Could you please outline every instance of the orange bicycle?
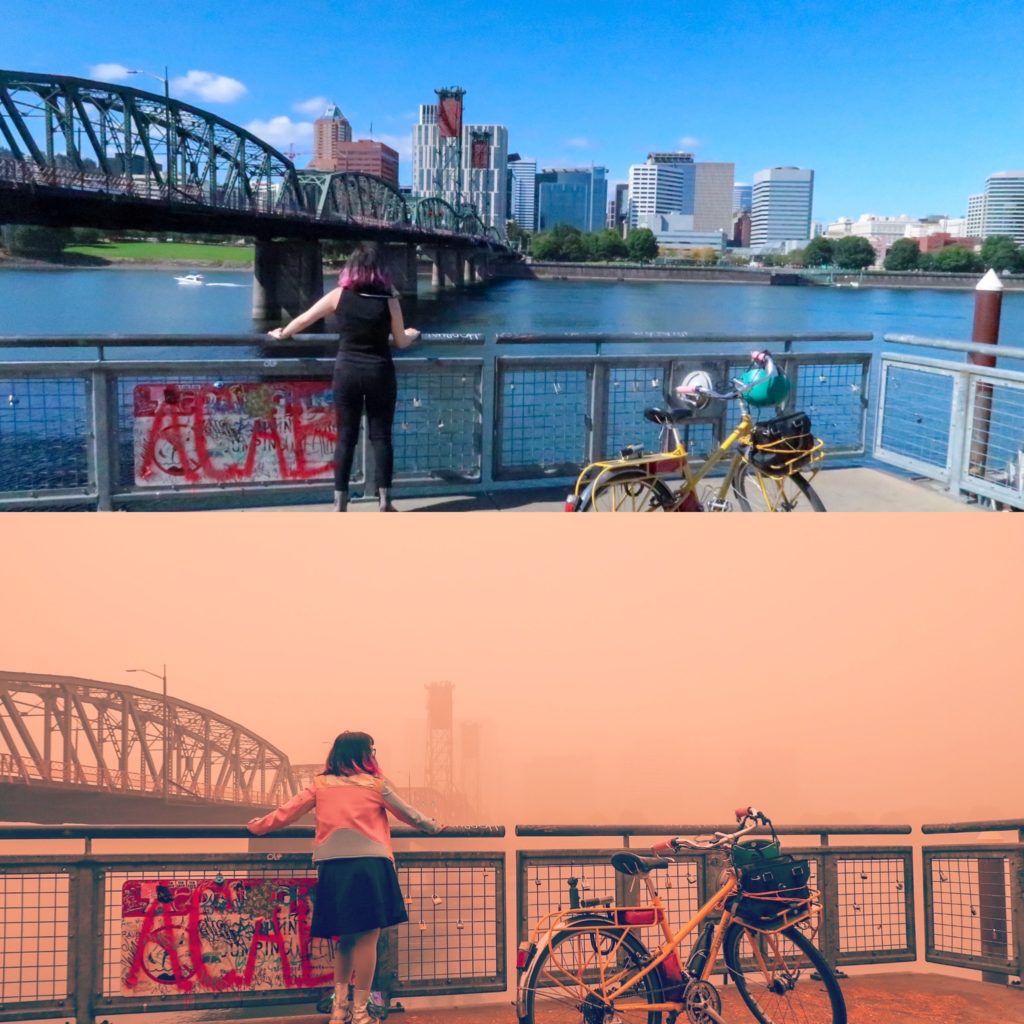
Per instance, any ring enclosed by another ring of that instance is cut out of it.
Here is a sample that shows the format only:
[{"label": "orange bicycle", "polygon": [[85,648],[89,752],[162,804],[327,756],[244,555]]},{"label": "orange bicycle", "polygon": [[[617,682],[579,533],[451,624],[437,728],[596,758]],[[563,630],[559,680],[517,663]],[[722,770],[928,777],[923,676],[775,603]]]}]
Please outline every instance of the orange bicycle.
[{"label": "orange bicycle", "polygon": [[[740,829],[701,840],[674,838],[654,847],[655,857],[624,850],[613,855],[610,863],[621,873],[642,878],[650,901],[641,907],[615,905],[613,899],[578,900],[570,883],[570,907],[545,916],[518,952],[517,1014],[520,1024],[661,1024],[682,1018],[696,1024],[727,1024],[724,1014],[743,1007],[761,1024],[847,1024],[846,1007],[836,976],[815,945],[821,895],[810,886],[808,862],[783,855],[774,829],[766,815],[750,807],[736,811]],[[730,861],[720,877],[718,889],[684,926],[673,931],[650,874],[670,865],[669,857],[687,848],[728,850]],[[720,953],[736,993],[731,1006],[711,980]],[[647,948],[636,929],[655,924],[660,926],[666,941],[658,948]],[[700,934],[685,962],[679,954],[683,939],[702,926]],[[740,840],[761,824],[771,829],[771,839]]]}]

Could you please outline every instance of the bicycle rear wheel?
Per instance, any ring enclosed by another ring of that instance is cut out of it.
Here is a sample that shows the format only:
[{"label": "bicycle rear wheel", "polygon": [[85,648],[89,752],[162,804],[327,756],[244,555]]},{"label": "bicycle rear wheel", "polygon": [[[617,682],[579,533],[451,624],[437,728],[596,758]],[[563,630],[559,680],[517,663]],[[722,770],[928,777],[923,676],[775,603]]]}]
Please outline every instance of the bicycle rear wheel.
[{"label": "bicycle rear wheel", "polygon": [[[662,1012],[647,1010],[647,1004],[656,1004],[662,999],[658,972],[651,972],[631,987],[629,982],[649,960],[648,951],[640,940],[609,923],[569,928],[555,934],[530,967],[520,986],[520,1024],[609,1024],[612,1020],[624,1024],[661,1024]],[[623,992],[617,999],[611,989]]]},{"label": "bicycle rear wheel", "polygon": [[[847,1018],[844,998],[834,973],[807,935],[797,927],[766,934],[753,931],[738,923],[731,926],[724,942],[725,962],[739,994],[759,1024],[846,1024]],[[817,972],[819,981],[811,977],[812,970]]]},{"label": "bicycle rear wheel", "polygon": [[776,512],[809,511],[822,512],[826,511],[824,504],[806,478],[799,473],[779,478],[766,475],[748,463],[744,463],[739,469],[733,483],[733,490],[741,511],[759,511]]},{"label": "bicycle rear wheel", "polygon": [[611,472],[601,477],[591,488],[581,504],[580,511],[644,512],[671,511],[675,503],[675,497],[669,487],[660,480],[638,469],[624,469]]}]

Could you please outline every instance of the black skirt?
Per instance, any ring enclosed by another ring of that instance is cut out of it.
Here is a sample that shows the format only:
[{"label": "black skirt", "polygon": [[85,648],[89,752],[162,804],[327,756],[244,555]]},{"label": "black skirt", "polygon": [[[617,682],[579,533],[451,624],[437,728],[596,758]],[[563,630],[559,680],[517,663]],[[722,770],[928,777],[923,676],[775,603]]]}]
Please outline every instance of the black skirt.
[{"label": "black skirt", "polygon": [[394,866],[389,859],[380,857],[330,859],[320,863],[311,927],[312,937],[328,938],[406,923],[408,916]]}]

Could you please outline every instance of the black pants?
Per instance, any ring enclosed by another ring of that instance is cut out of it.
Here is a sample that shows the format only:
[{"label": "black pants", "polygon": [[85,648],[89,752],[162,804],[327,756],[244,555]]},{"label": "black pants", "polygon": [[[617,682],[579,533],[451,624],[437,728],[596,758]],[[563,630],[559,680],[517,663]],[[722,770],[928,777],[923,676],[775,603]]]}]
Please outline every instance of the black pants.
[{"label": "black pants", "polygon": [[359,439],[360,421],[364,406],[367,414],[369,440],[372,446],[377,488],[391,488],[393,471],[392,427],[397,395],[396,375],[393,362],[389,359],[371,362],[340,361],[336,364],[333,381],[334,399],[338,425],[335,461],[335,490],[348,490],[355,450]]}]

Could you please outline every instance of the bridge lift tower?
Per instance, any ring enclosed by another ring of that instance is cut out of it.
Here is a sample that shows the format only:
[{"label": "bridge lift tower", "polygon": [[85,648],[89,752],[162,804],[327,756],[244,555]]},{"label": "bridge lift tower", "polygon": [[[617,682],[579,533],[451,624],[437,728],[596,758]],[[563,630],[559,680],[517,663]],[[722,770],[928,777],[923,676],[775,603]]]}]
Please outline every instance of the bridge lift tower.
[{"label": "bridge lift tower", "polygon": [[437,122],[438,126],[438,145],[435,162],[435,190],[454,206],[463,201],[462,151],[463,101],[465,90],[457,86],[435,89],[438,100]]},{"label": "bridge lift tower", "polygon": [[452,698],[453,684],[449,682],[427,683],[427,726],[426,789],[434,793],[441,804],[448,808],[454,795],[453,747],[453,702]]}]

